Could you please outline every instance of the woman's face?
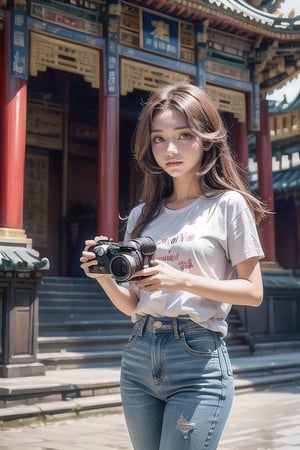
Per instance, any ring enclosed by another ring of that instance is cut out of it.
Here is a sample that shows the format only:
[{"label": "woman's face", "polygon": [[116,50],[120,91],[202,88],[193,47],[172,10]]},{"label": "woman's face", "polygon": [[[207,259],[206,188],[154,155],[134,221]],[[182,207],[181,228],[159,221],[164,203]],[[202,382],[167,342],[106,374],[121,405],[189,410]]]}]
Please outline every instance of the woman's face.
[{"label": "woman's face", "polygon": [[156,113],[153,119],[151,129],[151,142],[152,152],[158,166],[174,178],[184,177],[188,175],[195,175],[199,171],[203,155],[203,147],[201,139],[194,134],[185,121],[185,120],[176,110],[168,109],[168,110]]}]

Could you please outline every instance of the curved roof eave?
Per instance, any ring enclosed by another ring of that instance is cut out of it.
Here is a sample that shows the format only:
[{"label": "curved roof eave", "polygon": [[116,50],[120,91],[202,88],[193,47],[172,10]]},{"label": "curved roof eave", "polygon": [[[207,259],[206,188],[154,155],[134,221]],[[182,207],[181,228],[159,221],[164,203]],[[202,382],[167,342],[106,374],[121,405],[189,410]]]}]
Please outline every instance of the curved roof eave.
[{"label": "curved roof eave", "polygon": [[286,76],[282,77],[282,79],[268,87],[265,87],[265,91],[269,94],[271,94],[276,90],[281,88],[286,85],[286,83],[293,80],[298,78],[300,74],[300,68],[297,70],[296,70],[291,74],[290,75],[286,73]]},{"label": "curved roof eave", "polygon": [[227,25],[243,31],[250,36],[258,33],[266,37],[282,40],[300,40],[300,16],[291,18],[279,17],[253,7],[244,0],[134,0],[138,4],[142,3],[144,7],[150,7],[162,13],[168,13],[186,20],[198,21],[209,20],[212,25]]},{"label": "curved roof eave", "polygon": [[300,89],[299,92],[297,96],[290,102],[288,102],[285,97],[280,103],[278,103],[274,101],[269,102],[269,106],[268,110],[270,115],[276,115],[288,112],[293,111],[296,109],[300,109]]},{"label": "curved roof eave", "polygon": [[[300,68],[295,67],[296,64],[297,66],[297,61],[294,66],[291,66],[286,70],[280,74],[261,83],[260,88],[261,86],[261,92],[265,92],[264,93],[269,95],[273,93],[274,91],[279,89],[285,86],[287,82],[291,81],[298,78],[300,74]],[[291,72],[292,71],[291,75],[287,72]]]}]

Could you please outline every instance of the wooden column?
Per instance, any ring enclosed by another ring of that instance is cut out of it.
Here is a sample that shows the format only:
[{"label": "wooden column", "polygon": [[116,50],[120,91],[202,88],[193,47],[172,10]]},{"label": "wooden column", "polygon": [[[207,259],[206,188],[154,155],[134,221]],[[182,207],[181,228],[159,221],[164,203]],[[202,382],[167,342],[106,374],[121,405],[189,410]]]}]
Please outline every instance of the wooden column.
[{"label": "wooden column", "polygon": [[12,240],[16,242],[25,238],[25,234],[23,228],[23,210],[24,176],[26,133],[27,81],[9,76],[9,21],[5,21],[4,25],[3,38],[0,42],[0,87],[1,91],[0,100],[0,204],[0,241]]},{"label": "wooden column", "polygon": [[98,164],[99,164],[98,173],[98,232],[111,238],[118,241],[119,219],[118,221],[119,213],[119,98],[112,96],[103,96],[100,101],[100,122],[99,126],[100,132]]},{"label": "wooden column", "polygon": [[247,127],[246,123],[242,123],[235,119],[233,125],[232,136],[233,146],[237,156],[237,161],[241,167],[248,171],[248,161],[249,157],[248,140]]},{"label": "wooden column", "polygon": [[108,21],[107,25],[108,29],[105,52],[104,63],[105,74],[99,97],[100,103],[99,126],[100,134],[98,154],[98,233],[102,234],[117,241],[119,234],[119,119],[119,74],[118,33],[121,11],[121,0],[108,0],[107,4],[108,10]]},{"label": "wooden column", "polygon": [[[4,24],[3,37],[0,41],[0,181],[0,247],[5,255],[6,265],[2,262],[0,282],[0,328],[1,338],[0,377],[11,377],[41,375],[45,373],[44,365],[36,361],[38,322],[38,305],[37,284],[41,277],[35,278],[34,269],[25,270],[28,266],[24,254],[25,247],[31,250],[28,259],[32,259],[31,239],[27,239],[23,226],[24,169],[25,165],[26,133],[27,89],[27,81],[11,75],[9,71],[10,30],[11,24],[11,9]],[[22,252],[24,274],[16,261],[20,261],[19,252]],[[11,1],[11,6],[19,6]]]},{"label": "wooden column", "polygon": [[[261,100],[260,105],[260,130],[256,134],[256,154],[258,169],[258,179],[259,193],[261,198],[267,206],[270,211],[274,212],[274,199],[272,173],[272,156],[269,125],[268,108],[268,104],[266,100]],[[260,226],[260,235],[265,254],[265,262],[276,262],[275,237],[275,230],[274,215],[270,214],[267,219],[262,222]]]}]

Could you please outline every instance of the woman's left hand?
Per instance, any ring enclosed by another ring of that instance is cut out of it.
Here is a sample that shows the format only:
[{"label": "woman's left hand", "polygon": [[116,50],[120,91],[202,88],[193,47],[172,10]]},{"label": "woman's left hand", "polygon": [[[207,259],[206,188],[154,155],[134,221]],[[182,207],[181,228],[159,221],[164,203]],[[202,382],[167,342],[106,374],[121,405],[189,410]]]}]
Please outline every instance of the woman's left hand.
[{"label": "woman's left hand", "polygon": [[[141,270],[135,273],[132,280],[130,283],[140,289],[148,291],[152,291],[160,289],[168,289],[166,290],[178,289],[178,283],[181,277],[180,278],[181,271],[172,267],[168,264],[159,260],[155,260],[151,262],[151,266],[147,268]],[[143,277],[140,279],[136,281],[135,277]]]}]

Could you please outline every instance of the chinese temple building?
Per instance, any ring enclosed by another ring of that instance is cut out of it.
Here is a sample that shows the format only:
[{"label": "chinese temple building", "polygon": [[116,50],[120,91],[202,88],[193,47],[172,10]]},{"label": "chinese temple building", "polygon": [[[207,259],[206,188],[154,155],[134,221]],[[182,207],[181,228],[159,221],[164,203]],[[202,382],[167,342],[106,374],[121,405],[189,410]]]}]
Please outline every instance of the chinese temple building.
[{"label": "chinese temple building", "polygon": [[[300,174],[299,144],[300,132],[300,85],[299,92],[295,95],[293,100],[287,101],[286,95],[281,102],[269,101],[269,116],[272,156],[273,186],[275,210],[275,232],[276,252],[277,260],[280,266],[291,270],[295,273],[299,273],[300,261],[300,230],[299,226]],[[250,178],[252,178],[251,185],[254,190],[258,190],[256,168],[255,166]],[[250,136],[250,155],[253,154],[253,161],[255,161],[255,154],[254,144]]]},{"label": "chinese temple building", "polygon": [[[157,86],[186,80],[200,86],[212,97],[226,124],[237,161],[247,169],[250,156],[257,165],[257,176],[253,187],[271,210],[278,208],[278,219],[273,215],[261,225],[259,230],[265,253],[263,267],[266,272],[282,269],[300,269],[299,241],[300,237],[298,196],[284,190],[276,191],[276,176],[272,179],[274,160],[284,153],[292,158],[299,141],[300,109],[290,104],[291,109],[269,110],[266,95],[300,74],[300,17],[292,11],[286,16],[280,11],[282,0],[138,0],[132,1],[110,0],[14,0],[0,1],[0,245],[35,249],[41,257],[50,259],[48,275],[62,277],[80,277],[79,256],[85,240],[100,232],[115,239],[122,239],[124,221],[139,195],[140,176],[131,154],[131,139],[142,103]],[[289,242],[288,246],[281,238],[282,233]],[[293,239],[297,228],[297,244]],[[0,260],[0,271],[4,268]]]}]

